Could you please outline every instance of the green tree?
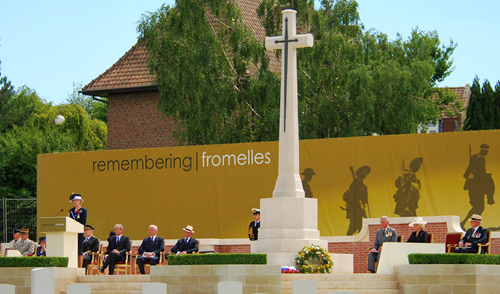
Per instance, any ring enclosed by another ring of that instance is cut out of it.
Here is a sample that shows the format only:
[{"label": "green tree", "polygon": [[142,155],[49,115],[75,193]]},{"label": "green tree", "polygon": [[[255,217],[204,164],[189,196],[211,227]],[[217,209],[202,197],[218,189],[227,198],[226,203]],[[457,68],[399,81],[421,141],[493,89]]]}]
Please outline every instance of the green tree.
[{"label": "green tree", "polygon": [[[314,1],[300,0],[294,1],[264,0],[257,11],[269,36],[281,34],[281,10],[286,7],[298,10],[298,30],[313,32],[315,39],[314,47],[301,49],[298,55],[299,89],[299,124],[301,138],[324,138],[367,135],[374,133],[385,134],[415,133],[419,124],[438,119],[444,106],[456,103],[449,95],[437,95],[438,99],[433,99],[436,83],[443,80],[453,70],[451,57],[456,45],[452,42],[447,46],[441,45],[437,32],[425,32],[415,29],[406,41],[401,36],[390,42],[386,35],[375,31],[365,31],[357,11],[357,1],[321,1],[322,9],[314,10]],[[278,140],[280,81],[280,73],[269,70],[270,55],[246,26],[234,1],[209,1],[179,0],[174,8],[163,6],[157,11],[143,16],[138,29],[140,35],[139,42],[145,45],[149,54],[148,65],[152,75],[156,76],[160,94],[158,109],[175,119],[178,126],[175,134],[181,143],[206,144],[274,140]]]},{"label": "green tree", "polygon": [[496,85],[494,91],[488,79],[484,81],[482,88],[479,83],[479,78],[475,76],[471,89],[471,93],[467,109],[466,118],[464,125],[464,130],[479,130],[496,129],[500,128],[499,118],[500,120],[500,80]]},{"label": "green tree", "polygon": [[484,129],[495,129],[496,123],[496,112],[495,97],[495,93],[489,81],[485,80],[481,90],[482,100],[484,104],[483,110],[483,114],[485,119],[484,124]]},{"label": "green tree", "polygon": [[102,102],[94,100],[92,96],[84,95],[79,92],[82,87],[82,83],[73,83],[73,92],[68,95],[64,102],[68,104],[76,104],[82,107],[86,112],[91,119],[97,119],[107,123],[107,114],[108,110],[107,105],[108,98],[99,98],[102,100],[107,102]]},{"label": "green tree", "polygon": [[3,133],[7,129],[9,125],[8,121],[11,121],[10,114],[11,110],[12,98],[14,95],[14,88],[9,80],[5,76],[1,78],[1,72],[0,74],[0,133]]}]

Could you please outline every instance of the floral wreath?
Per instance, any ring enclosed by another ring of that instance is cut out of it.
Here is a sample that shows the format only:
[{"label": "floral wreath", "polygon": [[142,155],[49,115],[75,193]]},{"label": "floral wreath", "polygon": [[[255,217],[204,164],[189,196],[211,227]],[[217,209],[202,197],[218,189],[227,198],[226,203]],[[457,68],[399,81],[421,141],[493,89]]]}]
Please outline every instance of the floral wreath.
[{"label": "floral wreath", "polygon": [[[327,251],[323,247],[316,245],[310,245],[308,246],[304,246],[301,251],[299,251],[296,258],[295,257],[297,267],[301,273],[330,273],[331,269],[333,265],[332,259]],[[316,267],[309,264],[310,259],[319,261],[321,263]]]}]

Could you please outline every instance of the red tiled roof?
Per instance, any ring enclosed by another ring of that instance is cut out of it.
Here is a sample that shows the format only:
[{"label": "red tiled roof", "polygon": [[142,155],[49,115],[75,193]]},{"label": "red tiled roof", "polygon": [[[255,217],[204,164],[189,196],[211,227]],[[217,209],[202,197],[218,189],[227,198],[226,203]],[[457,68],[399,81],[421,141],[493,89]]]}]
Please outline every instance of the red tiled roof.
[{"label": "red tiled roof", "polygon": [[[469,83],[468,85],[467,83],[465,87],[448,87],[448,89],[452,91],[456,94],[458,99],[461,100],[465,109],[467,108],[471,92]],[[447,108],[444,108],[442,114],[442,118],[449,118],[446,114],[446,112]],[[465,118],[465,115],[466,111],[461,112],[462,118]]]},{"label": "red tiled roof", "polygon": [[[145,46],[136,44],[112,66],[105,72],[91,82],[82,89],[82,93],[90,95],[94,94],[106,96],[108,92],[115,91],[124,91],[136,88],[156,88],[156,83],[155,78],[150,75],[147,63],[148,54],[146,50]],[[251,0],[237,0],[237,4],[241,10],[243,19],[247,26],[251,29],[258,40],[263,42],[266,36],[264,27],[262,25],[256,11],[261,1]],[[277,72],[280,68],[280,61],[276,56],[273,51],[267,51],[270,58],[270,69]],[[250,72],[256,73],[256,66],[250,66]]]}]

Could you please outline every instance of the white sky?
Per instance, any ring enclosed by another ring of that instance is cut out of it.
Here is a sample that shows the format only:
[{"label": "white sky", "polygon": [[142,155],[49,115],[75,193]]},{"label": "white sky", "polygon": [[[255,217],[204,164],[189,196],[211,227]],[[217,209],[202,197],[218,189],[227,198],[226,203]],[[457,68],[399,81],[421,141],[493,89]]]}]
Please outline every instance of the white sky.
[{"label": "white sky", "polygon": [[[44,1],[22,0],[12,1],[0,0],[0,73],[8,78],[16,88],[27,85],[48,101],[59,104],[73,91],[72,83],[88,84],[110,67],[135,44],[137,37],[136,28],[142,14],[147,11],[156,11],[163,3],[174,5],[174,0],[165,1],[153,0],[144,1],[114,0],[75,2],[76,1],[48,0]],[[416,26],[425,31],[437,30],[441,41],[448,45],[451,38],[459,44],[454,55],[455,71],[439,86],[463,86],[467,83],[471,84],[474,76],[478,75],[482,83],[487,78],[494,86],[500,79],[500,61],[497,55],[499,45],[500,25],[498,14],[500,10],[500,1],[487,0],[476,3],[462,0],[417,1],[383,0],[358,0],[360,17],[366,29],[374,28],[388,35],[390,39],[395,39],[397,31],[406,38]]]}]

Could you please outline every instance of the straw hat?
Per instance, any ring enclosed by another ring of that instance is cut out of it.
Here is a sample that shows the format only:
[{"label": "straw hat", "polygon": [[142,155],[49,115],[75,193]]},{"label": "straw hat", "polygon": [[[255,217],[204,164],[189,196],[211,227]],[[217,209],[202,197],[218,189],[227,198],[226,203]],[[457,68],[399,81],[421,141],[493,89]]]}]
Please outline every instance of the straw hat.
[{"label": "straw hat", "polygon": [[192,226],[190,225],[188,225],[184,228],[183,229],[184,231],[192,233],[195,233]]},{"label": "straw hat", "polygon": [[471,219],[468,220],[470,221],[474,221],[472,220],[482,222],[482,218],[481,215],[475,214],[473,214],[471,218]]}]

